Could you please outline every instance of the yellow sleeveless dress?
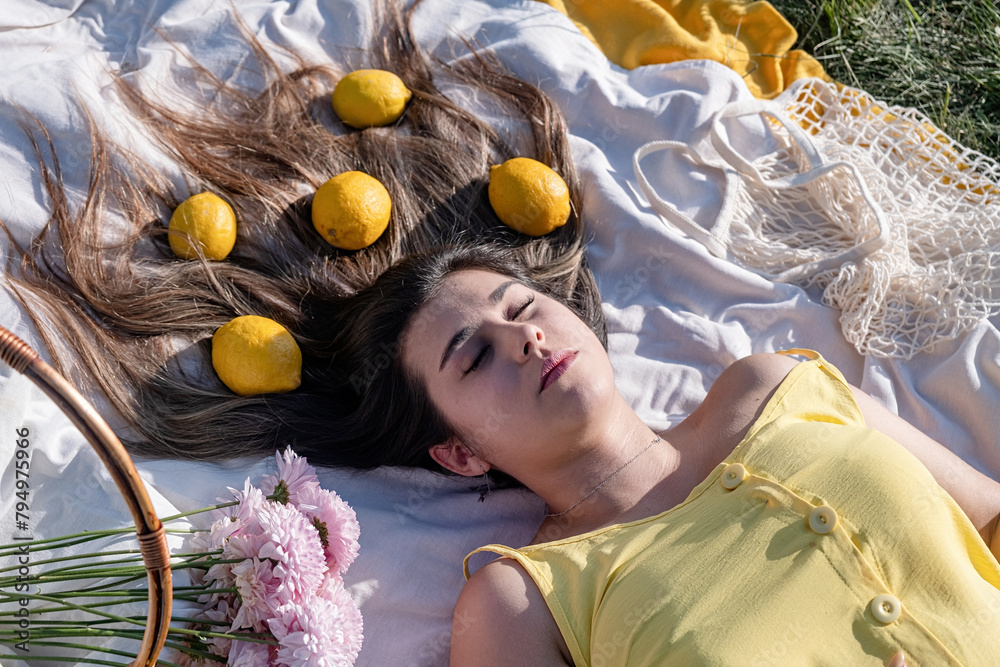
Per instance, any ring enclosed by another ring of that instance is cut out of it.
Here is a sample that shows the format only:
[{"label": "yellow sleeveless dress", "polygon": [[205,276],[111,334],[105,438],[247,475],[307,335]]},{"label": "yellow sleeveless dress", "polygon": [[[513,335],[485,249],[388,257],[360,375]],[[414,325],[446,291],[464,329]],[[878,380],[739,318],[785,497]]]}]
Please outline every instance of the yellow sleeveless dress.
[{"label": "yellow sleeveless dress", "polygon": [[916,458],[893,440],[865,426],[861,413],[841,373],[813,352],[797,351],[813,358],[796,366],[784,379],[742,442],[681,504],[661,514],[558,541],[515,549],[493,544],[472,552],[491,551],[516,560],[530,574],[544,597],[577,666],[696,665],[884,665],[897,651],[905,652],[908,667],[950,665],[1000,665],[1000,567],[964,513]]}]

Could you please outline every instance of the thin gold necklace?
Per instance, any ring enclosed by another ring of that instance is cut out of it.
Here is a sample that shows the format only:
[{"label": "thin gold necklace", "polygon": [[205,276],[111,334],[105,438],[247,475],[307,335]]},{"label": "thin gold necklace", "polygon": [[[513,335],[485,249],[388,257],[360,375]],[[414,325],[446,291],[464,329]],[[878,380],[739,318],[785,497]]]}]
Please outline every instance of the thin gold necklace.
[{"label": "thin gold necklace", "polygon": [[595,493],[605,484],[652,447],[661,440],[661,436],[656,436],[648,445],[606,478],[590,491],[567,509],[557,513],[547,513],[544,517],[549,518],[558,517],[566,514],[582,503]]}]

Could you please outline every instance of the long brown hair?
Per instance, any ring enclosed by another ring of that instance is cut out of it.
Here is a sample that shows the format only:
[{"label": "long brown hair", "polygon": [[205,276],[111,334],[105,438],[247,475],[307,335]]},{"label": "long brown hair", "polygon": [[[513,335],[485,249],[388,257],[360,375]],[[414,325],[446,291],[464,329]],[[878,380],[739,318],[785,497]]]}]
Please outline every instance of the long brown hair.
[{"label": "long brown hair", "polygon": [[[435,466],[426,453],[434,438],[451,432],[397,365],[399,337],[409,317],[449,270],[477,265],[513,275],[566,302],[604,336],[597,288],[583,258],[585,241],[577,183],[561,113],[539,89],[506,73],[481,50],[451,65],[428,60],[414,41],[406,18],[388,2],[380,7],[369,66],[395,71],[414,95],[396,126],[355,130],[343,126],[329,109],[329,96],[341,73],[334,63],[308,63],[294,53],[295,68],[286,72],[244,27],[248,48],[265,86],[254,92],[223,81],[195,61],[183,73],[187,91],[207,91],[197,115],[154,99],[136,82],[117,77],[119,96],[186,172],[190,193],[212,191],[233,205],[239,224],[237,245],[226,261],[184,261],[174,258],[166,238],[166,219],[182,197],[152,167],[110,143],[92,122],[91,179],[82,205],[70,206],[53,144],[42,125],[25,124],[37,152],[52,211],[47,230],[9,261],[10,283],[32,316],[59,369],[81,383],[96,385],[130,429],[124,437],[133,454],[214,460],[270,450],[288,443],[315,462],[366,468],[385,464]],[[231,393],[210,370],[210,336],[233,316],[259,314],[280,322],[293,334],[303,351],[303,383],[295,392],[244,397]],[[532,156],[556,169],[571,188],[572,212],[568,223],[546,237],[530,239],[498,221],[485,196],[489,166],[516,155]],[[380,179],[394,203],[389,229],[374,245],[356,252],[338,251],[316,235],[309,220],[311,193],[328,178],[347,170],[361,170]],[[511,121],[501,131],[445,96],[434,83],[439,76],[479,94]],[[428,277],[415,292],[412,277]]]}]

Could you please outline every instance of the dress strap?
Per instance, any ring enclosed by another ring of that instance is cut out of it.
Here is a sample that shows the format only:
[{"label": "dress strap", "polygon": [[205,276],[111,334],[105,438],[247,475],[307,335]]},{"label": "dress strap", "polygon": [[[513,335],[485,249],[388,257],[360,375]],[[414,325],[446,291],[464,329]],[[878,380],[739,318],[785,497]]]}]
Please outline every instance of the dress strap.
[{"label": "dress strap", "polygon": [[846,379],[838,369],[824,358],[820,353],[806,348],[790,348],[792,349],[778,351],[779,354],[791,356],[802,356],[807,358],[812,361],[816,361],[819,366],[828,373],[836,378],[849,390],[849,384]]},{"label": "dress strap", "polygon": [[776,351],[779,354],[790,356],[802,356],[812,360],[819,360],[823,358],[819,353],[813,350],[805,348],[791,348],[789,349]]},{"label": "dress strap", "polygon": [[497,544],[490,544],[478,548],[469,553],[464,559],[463,564],[464,576],[467,581],[471,576],[468,564],[470,557],[478,553],[489,552],[514,559],[519,560],[520,553],[515,549]]},{"label": "dress strap", "polygon": [[747,432],[744,442],[753,439],[765,425],[786,415],[811,415],[820,407],[830,416],[845,423],[854,423],[864,427],[864,418],[847,381],[840,371],[817,352],[802,348],[794,348],[777,352],[791,356],[801,356],[807,359],[791,369],[775,390],[756,421]]}]

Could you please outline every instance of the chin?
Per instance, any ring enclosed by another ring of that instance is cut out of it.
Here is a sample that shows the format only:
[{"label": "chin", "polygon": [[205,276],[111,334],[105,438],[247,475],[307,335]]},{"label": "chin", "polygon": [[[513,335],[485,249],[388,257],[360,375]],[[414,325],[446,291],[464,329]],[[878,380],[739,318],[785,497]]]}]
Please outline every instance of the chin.
[{"label": "chin", "polygon": [[[554,384],[547,388],[546,392],[556,388],[559,383],[566,381],[564,387],[558,387],[561,394],[559,415],[577,419],[583,419],[599,413],[613,403],[617,393],[613,375],[610,365],[605,358],[606,372],[597,372],[598,369],[589,368],[585,365],[579,368],[572,368]],[[588,371],[584,373],[572,373],[575,371]]]}]

